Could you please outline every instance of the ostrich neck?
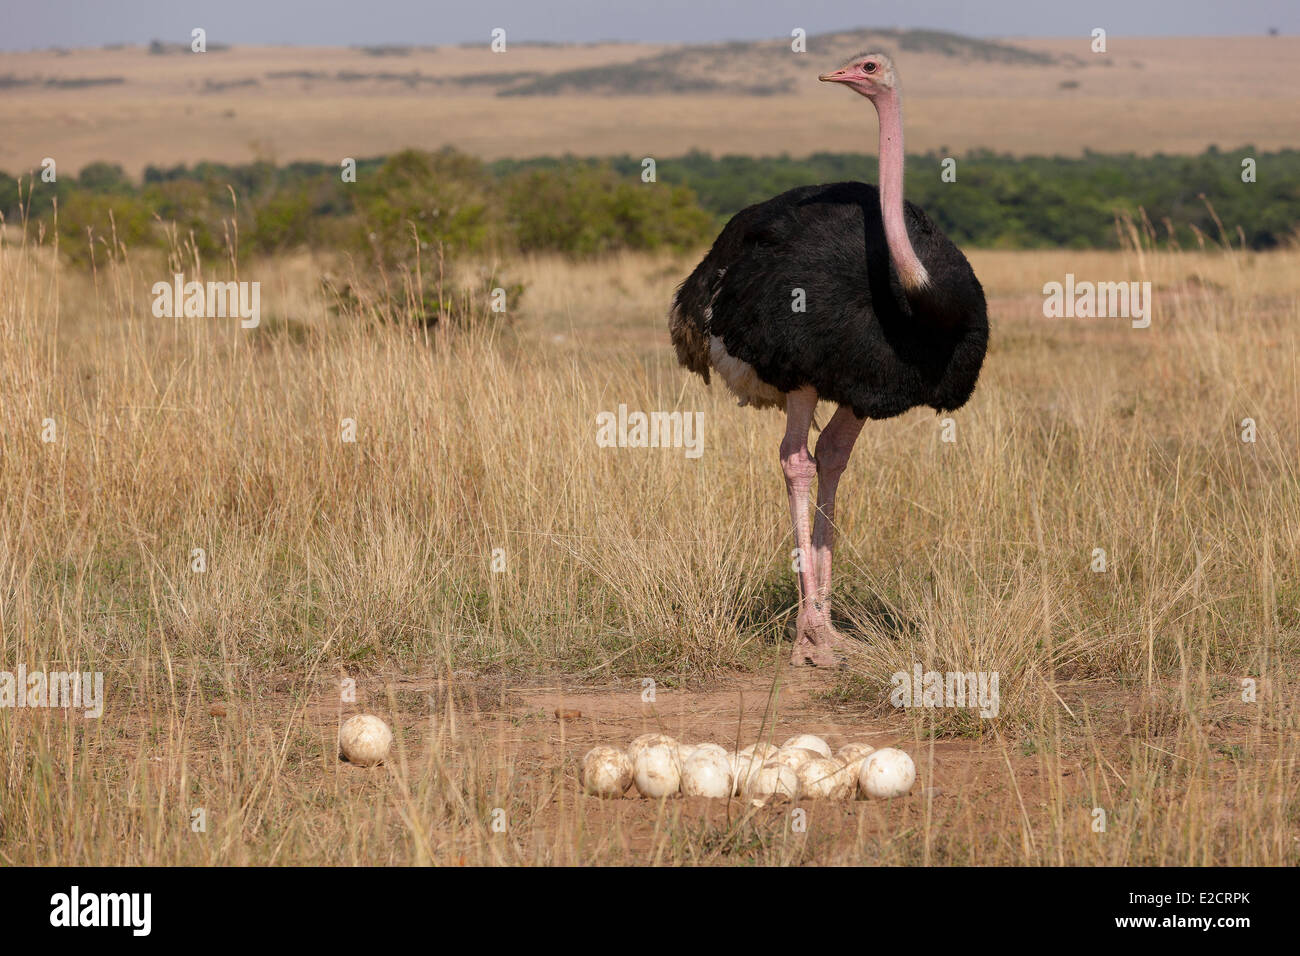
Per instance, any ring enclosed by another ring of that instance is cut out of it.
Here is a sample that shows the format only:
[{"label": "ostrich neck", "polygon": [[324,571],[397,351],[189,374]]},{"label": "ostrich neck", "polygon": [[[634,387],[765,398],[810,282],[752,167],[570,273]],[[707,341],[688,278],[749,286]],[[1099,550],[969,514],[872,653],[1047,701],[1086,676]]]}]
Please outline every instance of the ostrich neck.
[{"label": "ostrich neck", "polygon": [[907,232],[903,206],[904,150],[901,105],[898,93],[892,90],[872,98],[879,120],[879,192],[885,235],[891,258],[906,291],[921,289],[929,284],[929,276],[913,249]]}]

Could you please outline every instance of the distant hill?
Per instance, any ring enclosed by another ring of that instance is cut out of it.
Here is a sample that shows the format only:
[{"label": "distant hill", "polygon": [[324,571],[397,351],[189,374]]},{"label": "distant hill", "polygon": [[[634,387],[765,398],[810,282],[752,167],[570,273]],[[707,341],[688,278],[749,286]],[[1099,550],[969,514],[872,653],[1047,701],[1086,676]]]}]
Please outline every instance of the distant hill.
[{"label": "distant hill", "polygon": [[[793,92],[797,77],[807,72],[806,63],[792,54],[790,40],[780,40],[681,46],[624,63],[557,71],[500,88],[498,96],[611,95],[650,95],[702,93],[767,96]],[[929,53],[957,60],[1010,65],[1049,66],[1056,64],[1061,57],[998,42],[986,41],[944,31],[864,29],[808,36],[806,53],[822,60],[845,60],[865,50]]]}]

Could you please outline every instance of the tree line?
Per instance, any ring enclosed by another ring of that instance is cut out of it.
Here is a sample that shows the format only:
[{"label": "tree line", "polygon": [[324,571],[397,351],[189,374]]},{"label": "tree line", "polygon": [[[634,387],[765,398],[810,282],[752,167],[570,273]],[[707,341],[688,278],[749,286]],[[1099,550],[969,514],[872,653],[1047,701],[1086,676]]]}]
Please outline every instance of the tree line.
[{"label": "tree line", "polygon": [[[549,251],[584,257],[620,250],[692,249],[709,242],[722,223],[739,209],[800,184],[876,178],[875,159],[867,155],[821,153],[806,158],[722,156],[696,152],[655,162],[652,176],[644,157],[582,158],[568,157],[486,162],[449,148],[434,152],[409,151],[355,162],[355,182],[347,182],[339,165],[319,163],[151,166],[137,182],[112,163],[92,163],[73,176],[0,175],[0,211],[11,226],[24,219],[58,235],[61,251],[75,263],[113,254],[114,247],[190,248],[203,257],[270,253],[300,247],[326,248],[359,255],[381,267],[405,264],[415,255]],[[1198,156],[1088,154],[1078,158],[1005,156],[982,151],[951,159],[938,152],[907,157],[907,198],[920,205],[958,244],[989,248],[1108,248],[1117,246],[1116,217],[1148,217],[1159,241],[1192,247],[1205,236],[1263,250],[1294,241],[1300,221],[1300,151],[1261,152],[1246,148],[1229,152],[1211,149]]]}]

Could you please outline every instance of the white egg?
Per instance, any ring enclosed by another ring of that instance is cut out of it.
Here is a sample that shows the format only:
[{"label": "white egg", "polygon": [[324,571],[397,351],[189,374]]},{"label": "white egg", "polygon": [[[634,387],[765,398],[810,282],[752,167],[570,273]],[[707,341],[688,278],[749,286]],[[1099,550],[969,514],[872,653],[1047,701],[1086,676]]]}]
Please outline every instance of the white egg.
[{"label": "white egg", "polygon": [[695,746],[695,753],[706,752],[713,753],[724,758],[728,758],[730,754],[725,747],[715,743],[702,743]]},{"label": "white egg", "polygon": [[824,757],[831,757],[832,753],[828,744],[820,737],[810,734],[800,734],[790,738],[782,744],[782,749],[795,748],[801,748],[811,750]]},{"label": "white egg", "polygon": [[822,757],[818,752],[801,748],[789,748],[783,747],[776,754],[771,756],[768,761],[782,764],[797,772],[804,765],[810,761]]},{"label": "white egg", "polygon": [[868,757],[862,756],[843,764],[844,771],[853,783],[855,794],[865,796],[860,790],[859,783],[862,767]]},{"label": "white egg", "polygon": [[778,752],[779,748],[767,742],[759,742],[750,745],[742,749],[739,753],[744,756],[756,756],[764,760]]},{"label": "white egg", "polygon": [[697,751],[682,767],[681,782],[681,791],[686,796],[699,796],[711,798],[723,798],[730,795],[732,786],[732,771],[725,758],[708,751]]},{"label": "white egg", "polygon": [[385,761],[393,740],[392,732],[384,720],[372,715],[356,715],[343,723],[340,729],[339,738],[340,749],[347,761],[360,766],[373,766]]},{"label": "white egg", "polygon": [[660,733],[647,733],[634,738],[626,749],[627,755],[634,765],[640,753],[644,750],[657,745],[663,745],[676,749],[677,742],[673,737]]},{"label": "white egg", "polygon": [[862,759],[874,751],[874,746],[859,742],[850,742],[841,747],[835,754],[835,758],[843,764],[848,764]]},{"label": "white egg", "polygon": [[803,764],[797,771],[800,794],[807,799],[823,799],[846,800],[851,798],[856,789],[857,779],[848,768],[831,758],[818,757]]},{"label": "white egg", "polygon": [[798,797],[799,783],[797,773],[785,765],[769,762],[764,765],[749,780],[745,791],[746,795],[756,798],[763,799],[780,796],[794,799]]},{"label": "white egg", "polygon": [[692,757],[698,748],[694,745],[679,743],[675,749],[675,755],[680,767],[684,766],[687,761]]},{"label": "white egg", "polygon": [[908,793],[916,779],[915,763],[908,754],[895,748],[885,748],[874,752],[865,758],[859,774],[859,785],[866,795],[876,798],[894,798]]},{"label": "white egg", "polygon": [[616,797],[624,793],[632,781],[634,769],[632,762],[622,750],[608,746],[598,746],[591,749],[584,757],[582,763],[582,777],[584,790],[588,793],[603,797]]},{"label": "white egg", "polygon": [[634,780],[637,790],[644,796],[654,798],[666,797],[680,791],[681,776],[680,767],[677,762],[674,749],[666,745],[658,744],[641,750],[634,763]]},{"label": "white egg", "polygon": [[748,783],[758,772],[762,768],[763,759],[741,753],[733,755],[730,761],[733,781],[733,795],[741,795],[746,791]]}]

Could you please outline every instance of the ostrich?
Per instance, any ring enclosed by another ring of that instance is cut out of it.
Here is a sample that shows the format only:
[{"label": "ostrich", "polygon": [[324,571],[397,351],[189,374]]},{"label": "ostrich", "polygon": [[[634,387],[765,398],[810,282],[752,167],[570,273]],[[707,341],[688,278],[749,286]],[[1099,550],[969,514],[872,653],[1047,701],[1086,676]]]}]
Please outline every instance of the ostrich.
[{"label": "ostrich", "polygon": [[[834,507],[837,486],[865,420],[890,418],[920,405],[947,412],[963,406],[973,391],[986,352],[988,327],[984,293],[966,258],[920,208],[903,199],[904,150],[898,77],[888,55],[862,54],[819,80],[844,84],[873,103],[879,119],[879,187],[853,182],[799,187],[745,209],[731,219],[704,258],[675,293],[669,331],[680,363],[708,383],[713,369],[745,406],[784,408],[786,427],[780,450],[797,550],[799,601],[792,664],[832,665],[841,637],[832,626],[830,608]],[[814,457],[807,443],[819,399],[839,406],[819,433]],[[808,512],[813,477],[818,483],[814,523]]]}]

